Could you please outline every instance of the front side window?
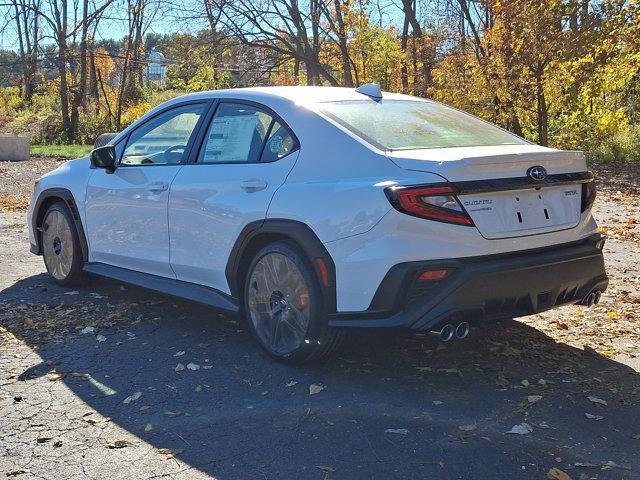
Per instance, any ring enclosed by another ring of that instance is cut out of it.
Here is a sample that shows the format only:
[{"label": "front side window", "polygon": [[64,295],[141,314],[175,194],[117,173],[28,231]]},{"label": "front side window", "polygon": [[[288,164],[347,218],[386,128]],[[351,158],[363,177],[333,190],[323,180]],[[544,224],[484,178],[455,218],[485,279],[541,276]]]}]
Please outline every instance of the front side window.
[{"label": "front side window", "polygon": [[256,107],[250,105],[230,103],[221,103],[217,109],[206,134],[198,159],[198,163],[250,163],[275,161],[291,152],[295,146],[295,141],[289,130],[273,118],[273,116]]},{"label": "front side window", "polygon": [[383,100],[378,102],[371,100],[344,101],[322,103],[318,105],[319,111],[349,130],[364,140],[382,150],[401,150],[479,146],[510,145],[529,144],[525,140],[475,117],[435,102],[404,100]]},{"label": "front side window", "polygon": [[187,146],[197,124],[200,118],[206,110],[207,104],[200,103],[180,106],[158,115],[133,131],[130,135],[120,163],[124,165],[170,165],[179,164],[185,160],[187,155]]}]

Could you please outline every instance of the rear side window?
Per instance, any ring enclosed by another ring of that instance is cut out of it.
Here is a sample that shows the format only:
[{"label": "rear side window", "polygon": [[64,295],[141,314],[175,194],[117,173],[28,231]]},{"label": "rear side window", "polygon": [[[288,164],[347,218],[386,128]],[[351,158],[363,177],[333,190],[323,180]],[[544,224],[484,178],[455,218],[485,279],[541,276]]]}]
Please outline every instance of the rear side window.
[{"label": "rear side window", "polygon": [[290,132],[287,127],[283,126],[280,122],[275,121],[272,125],[271,130],[261,157],[261,162],[271,162],[279,159],[291,153],[296,147],[296,141]]},{"label": "rear side window", "polygon": [[435,102],[404,100],[383,100],[378,102],[371,100],[364,100],[320,103],[319,108],[320,112],[337,122],[364,140],[382,150],[401,150],[457,147],[529,144],[525,140],[480,119]]},{"label": "rear side window", "polygon": [[290,131],[270,114],[255,106],[237,103],[221,103],[218,107],[206,133],[203,144],[198,157],[198,163],[250,163],[275,161],[293,151],[296,147],[296,142]]}]

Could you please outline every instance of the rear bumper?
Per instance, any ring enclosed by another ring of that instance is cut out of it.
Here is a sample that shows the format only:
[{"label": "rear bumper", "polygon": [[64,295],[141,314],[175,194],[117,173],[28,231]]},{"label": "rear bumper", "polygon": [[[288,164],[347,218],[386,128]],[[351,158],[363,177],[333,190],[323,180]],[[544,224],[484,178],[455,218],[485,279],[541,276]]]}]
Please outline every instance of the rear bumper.
[{"label": "rear bumper", "polygon": [[[363,312],[339,313],[330,315],[329,324],[335,327],[404,328],[428,330],[440,324],[456,321],[479,323],[534,314],[565,304],[580,303],[593,291],[604,291],[608,284],[602,251],[605,237],[595,234],[580,242],[521,252],[450,260],[436,260],[398,264],[390,269],[376,292],[369,309]],[[421,284],[415,280],[423,270],[448,268],[451,272],[443,281]]]}]

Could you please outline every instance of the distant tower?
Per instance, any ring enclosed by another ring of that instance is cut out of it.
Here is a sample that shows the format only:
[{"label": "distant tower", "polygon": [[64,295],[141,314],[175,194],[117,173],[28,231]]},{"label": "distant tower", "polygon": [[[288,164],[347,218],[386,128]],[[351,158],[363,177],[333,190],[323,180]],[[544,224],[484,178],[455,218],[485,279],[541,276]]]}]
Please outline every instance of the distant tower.
[{"label": "distant tower", "polygon": [[163,54],[155,49],[155,46],[148,55],[148,61],[144,71],[145,75],[145,79],[147,83],[153,83],[157,84],[161,87],[164,87],[166,82],[166,75],[167,67],[165,58]]}]

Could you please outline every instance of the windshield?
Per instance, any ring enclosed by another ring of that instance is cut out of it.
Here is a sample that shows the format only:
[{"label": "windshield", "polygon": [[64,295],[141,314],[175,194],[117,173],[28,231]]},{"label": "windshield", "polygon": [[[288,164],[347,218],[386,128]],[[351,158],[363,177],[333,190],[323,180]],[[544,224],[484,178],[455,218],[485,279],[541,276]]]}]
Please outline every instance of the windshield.
[{"label": "windshield", "polygon": [[319,104],[319,111],[326,115],[369,143],[383,150],[401,150],[479,146],[529,144],[525,140],[477,118],[435,102],[404,100],[383,100],[378,102],[371,100],[328,102]]}]

